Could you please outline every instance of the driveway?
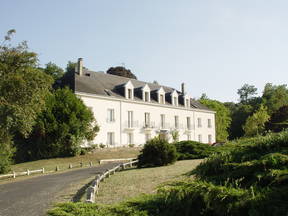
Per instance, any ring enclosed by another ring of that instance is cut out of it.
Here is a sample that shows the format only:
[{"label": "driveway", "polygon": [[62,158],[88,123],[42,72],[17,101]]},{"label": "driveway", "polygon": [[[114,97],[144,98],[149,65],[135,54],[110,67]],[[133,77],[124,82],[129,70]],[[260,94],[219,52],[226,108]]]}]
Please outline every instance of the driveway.
[{"label": "driveway", "polygon": [[79,169],[72,171],[56,174],[47,175],[39,176],[15,182],[8,183],[0,185],[0,216],[13,216],[17,215],[22,216],[38,216],[45,215],[48,208],[51,207],[51,203],[55,200],[57,194],[69,186],[69,184],[74,183],[78,181],[84,180],[115,166],[115,163],[111,163],[95,167]]}]

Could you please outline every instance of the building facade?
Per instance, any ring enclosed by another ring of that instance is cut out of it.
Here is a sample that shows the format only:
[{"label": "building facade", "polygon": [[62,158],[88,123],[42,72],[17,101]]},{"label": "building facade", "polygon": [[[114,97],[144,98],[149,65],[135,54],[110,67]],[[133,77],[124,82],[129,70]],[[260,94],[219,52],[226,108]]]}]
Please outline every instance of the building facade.
[{"label": "building facade", "polygon": [[215,132],[215,112],[209,109],[193,99],[186,93],[185,84],[182,84],[180,91],[153,83],[149,83],[123,77],[108,74],[101,72],[94,72],[84,69],[82,59],[79,59],[77,70],[73,77],[72,88],[77,96],[81,98],[85,104],[93,111],[97,123],[100,127],[100,131],[94,140],[89,144],[104,144],[110,147],[126,146],[130,144],[136,145],[142,145],[148,140],[159,135],[171,141],[175,138],[179,140],[193,140],[205,143],[214,143],[216,135]]}]

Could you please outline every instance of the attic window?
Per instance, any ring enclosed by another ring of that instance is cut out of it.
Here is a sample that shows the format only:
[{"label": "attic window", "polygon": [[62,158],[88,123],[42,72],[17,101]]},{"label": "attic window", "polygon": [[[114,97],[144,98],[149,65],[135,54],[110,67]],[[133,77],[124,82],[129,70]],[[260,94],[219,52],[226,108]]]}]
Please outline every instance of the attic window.
[{"label": "attic window", "polygon": [[164,104],[164,95],[162,94],[160,94],[160,103],[163,104]]},{"label": "attic window", "polygon": [[174,97],[173,98],[173,105],[177,106],[178,105],[178,101],[176,96]]},{"label": "attic window", "polygon": [[144,100],[145,102],[149,102],[149,92],[146,91],[144,95]]},{"label": "attic window", "polygon": [[189,104],[189,99],[186,99],[185,105],[186,107],[190,107]]},{"label": "attic window", "polygon": [[128,89],[128,99],[132,99],[132,89]]}]

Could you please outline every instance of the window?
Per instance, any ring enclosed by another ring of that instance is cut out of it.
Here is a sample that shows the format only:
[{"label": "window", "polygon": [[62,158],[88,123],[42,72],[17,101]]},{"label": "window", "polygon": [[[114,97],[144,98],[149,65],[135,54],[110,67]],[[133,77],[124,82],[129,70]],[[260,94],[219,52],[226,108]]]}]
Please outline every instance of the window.
[{"label": "window", "polygon": [[201,118],[197,118],[197,124],[198,128],[202,127],[202,123]]},{"label": "window", "polygon": [[144,96],[145,94],[144,99],[145,102],[149,102],[149,92],[145,92]]},{"label": "window", "polygon": [[133,111],[128,111],[128,128],[132,128],[133,126]]},{"label": "window", "polygon": [[128,89],[128,99],[132,99],[132,89]]},{"label": "window", "polygon": [[164,104],[164,95],[162,93],[160,96],[160,103],[163,104]]},{"label": "window", "polygon": [[150,140],[151,138],[151,134],[150,133],[146,133],[145,136],[145,140],[146,142]]},{"label": "window", "polygon": [[174,116],[174,124],[176,129],[179,129],[179,116]]},{"label": "window", "polygon": [[198,142],[202,142],[202,135],[200,133],[198,136]]},{"label": "window", "polygon": [[165,128],[165,115],[163,114],[161,114],[161,127],[162,129]]},{"label": "window", "polygon": [[212,135],[209,134],[208,137],[208,143],[211,144],[212,142]]},{"label": "window", "polygon": [[134,144],[133,135],[133,133],[129,133],[126,135],[128,135],[127,139],[128,143],[127,142],[128,146],[130,144]]},{"label": "window", "polygon": [[191,134],[187,134],[187,139],[188,141],[191,140]]},{"label": "window", "polygon": [[150,113],[147,112],[145,112],[144,116],[145,114],[144,118],[145,116],[145,119],[144,127],[150,127]]},{"label": "window", "polygon": [[208,119],[208,128],[212,128],[211,119]]},{"label": "window", "polygon": [[177,97],[173,97],[173,103],[176,107],[178,104],[178,102]]},{"label": "window", "polygon": [[110,145],[114,145],[115,144],[114,140],[115,134],[114,136],[114,132],[108,132],[107,135],[107,144]]},{"label": "window", "polygon": [[191,118],[189,117],[186,118],[187,122],[187,129],[190,130],[191,130]]},{"label": "window", "polygon": [[108,109],[107,112],[107,122],[114,122],[115,120],[114,109]]}]

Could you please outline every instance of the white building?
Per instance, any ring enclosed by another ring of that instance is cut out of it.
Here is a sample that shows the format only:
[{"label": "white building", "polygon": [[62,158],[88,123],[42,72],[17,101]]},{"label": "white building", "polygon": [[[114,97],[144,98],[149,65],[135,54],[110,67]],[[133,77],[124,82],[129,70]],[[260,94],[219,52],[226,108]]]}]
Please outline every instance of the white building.
[{"label": "white building", "polygon": [[83,66],[82,58],[78,62],[77,72],[73,75],[71,87],[74,91],[93,112],[98,125],[100,126],[100,131],[92,143],[99,144],[104,144],[109,147],[124,146],[131,144],[140,145],[157,135],[164,136],[171,141],[173,132],[179,134],[179,140],[193,140],[205,143],[215,143],[215,112],[209,109],[198,102],[190,98],[185,89],[185,85],[182,83],[182,90],[178,91],[172,88],[153,83],[149,83],[123,77],[108,74],[101,72],[94,72],[86,70]]}]

